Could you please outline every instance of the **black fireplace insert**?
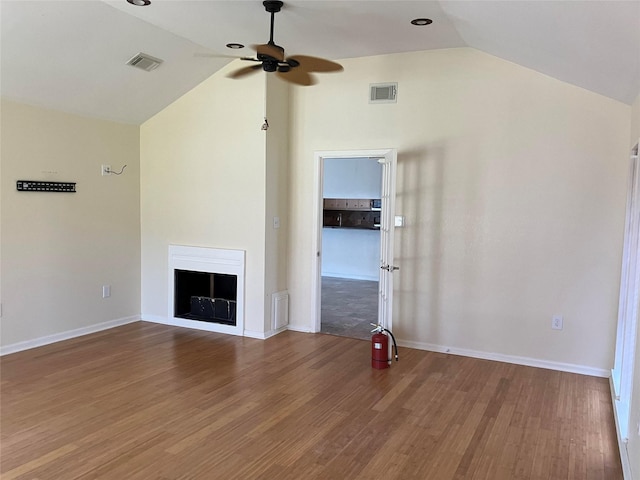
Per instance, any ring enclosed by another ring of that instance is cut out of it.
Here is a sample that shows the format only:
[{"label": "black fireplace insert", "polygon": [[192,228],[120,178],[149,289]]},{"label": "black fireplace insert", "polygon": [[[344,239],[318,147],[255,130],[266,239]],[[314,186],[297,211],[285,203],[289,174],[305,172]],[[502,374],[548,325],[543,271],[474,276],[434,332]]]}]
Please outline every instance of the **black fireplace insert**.
[{"label": "black fireplace insert", "polygon": [[233,275],[216,273],[180,270],[176,269],[174,273],[174,317],[236,326],[237,276]]}]

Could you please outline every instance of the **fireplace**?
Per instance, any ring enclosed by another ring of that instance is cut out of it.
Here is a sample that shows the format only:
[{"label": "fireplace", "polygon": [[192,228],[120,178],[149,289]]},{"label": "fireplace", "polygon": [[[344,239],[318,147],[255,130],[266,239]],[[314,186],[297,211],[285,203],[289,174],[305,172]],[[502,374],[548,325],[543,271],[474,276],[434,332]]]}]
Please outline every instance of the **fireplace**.
[{"label": "fireplace", "polygon": [[169,245],[169,323],[174,325],[232,334],[243,335],[244,265],[245,251],[224,249]]},{"label": "fireplace", "polygon": [[174,269],[174,316],[186,319],[219,323],[236,326],[237,275],[235,275]]}]

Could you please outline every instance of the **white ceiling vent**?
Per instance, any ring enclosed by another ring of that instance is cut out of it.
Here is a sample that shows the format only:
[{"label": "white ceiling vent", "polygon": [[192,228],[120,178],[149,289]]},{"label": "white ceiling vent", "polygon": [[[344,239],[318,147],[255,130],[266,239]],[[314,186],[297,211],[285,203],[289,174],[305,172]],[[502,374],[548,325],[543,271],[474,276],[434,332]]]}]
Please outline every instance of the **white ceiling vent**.
[{"label": "white ceiling vent", "polygon": [[127,62],[127,64],[146,71],[151,71],[157,68],[164,61],[146,54],[142,53],[138,53]]},{"label": "white ceiling vent", "polygon": [[397,103],[397,83],[387,83],[383,84],[370,84],[370,90],[369,103]]}]

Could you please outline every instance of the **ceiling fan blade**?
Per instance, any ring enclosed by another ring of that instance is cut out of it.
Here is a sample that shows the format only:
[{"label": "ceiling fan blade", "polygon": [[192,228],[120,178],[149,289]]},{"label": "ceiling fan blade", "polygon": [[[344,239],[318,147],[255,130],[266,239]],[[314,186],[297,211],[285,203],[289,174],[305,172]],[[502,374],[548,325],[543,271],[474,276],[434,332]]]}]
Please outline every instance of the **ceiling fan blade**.
[{"label": "ceiling fan blade", "polygon": [[282,62],[284,59],[284,50],[273,45],[269,44],[265,44],[261,45],[253,45],[251,46],[258,54],[267,56],[275,59],[279,62]]},{"label": "ceiling fan blade", "polygon": [[340,64],[329,60],[317,57],[302,55],[295,55],[288,58],[287,60],[293,60],[299,63],[303,69],[309,72],[337,72],[345,70]]},{"label": "ceiling fan blade", "polygon": [[262,66],[261,64],[259,65],[253,65],[245,67],[242,68],[228,74],[228,78],[237,79],[258,71],[261,70]]},{"label": "ceiling fan blade", "polygon": [[279,78],[291,83],[304,86],[308,86],[316,84],[317,80],[312,75],[305,71],[297,68],[295,68],[285,72],[280,71],[276,72]]}]

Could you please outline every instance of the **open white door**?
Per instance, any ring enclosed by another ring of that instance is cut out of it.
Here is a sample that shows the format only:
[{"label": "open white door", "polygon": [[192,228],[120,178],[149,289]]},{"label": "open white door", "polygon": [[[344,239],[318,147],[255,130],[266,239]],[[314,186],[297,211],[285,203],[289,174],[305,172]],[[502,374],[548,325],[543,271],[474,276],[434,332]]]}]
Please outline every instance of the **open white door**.
[{"label": "open white door", "polygon": [[394,265],[394,238],[395,216],[395,202],[396,190],[395,185],[397,158],[395,149],[377,161],[383,166],[382,174],[381,217],[380,234],[381,232],[380,265],[378,323],[387,329],[392,330],[393,272],[399,268]]},{"label": "open white door", "polygon": [[629,435],[633,431],[631,405],[636,352],[637,347],[636,342],[640,313],[640,165],[640,142],[633,149],[630,161],[629,177],[621,277],[616,345],[614,364],[611,378],[615,395],[614,408],[621,444],[626,448]]},{"label": "open white door", "polygon": [[311,297],[312,305],[310,331],[318,333],[321,329],[321,283],[322,261],[322,216],[323,194],[323,165],[324,159],[333,158],[368,158],[378,161],[382,166],[381,206],[380,231],[380,266],[378,312],[378,323],[391,331],[392,325],[393,271],[398,269],[394,266],[393,259],[394,244],[393,239],[395,215],[395,184],[397,160],[397,153],[395,149],[378,149],[376,150],[327,151],[315,152],[316,171],[315,188],[315,216],[314,220],[313,273]]}]

